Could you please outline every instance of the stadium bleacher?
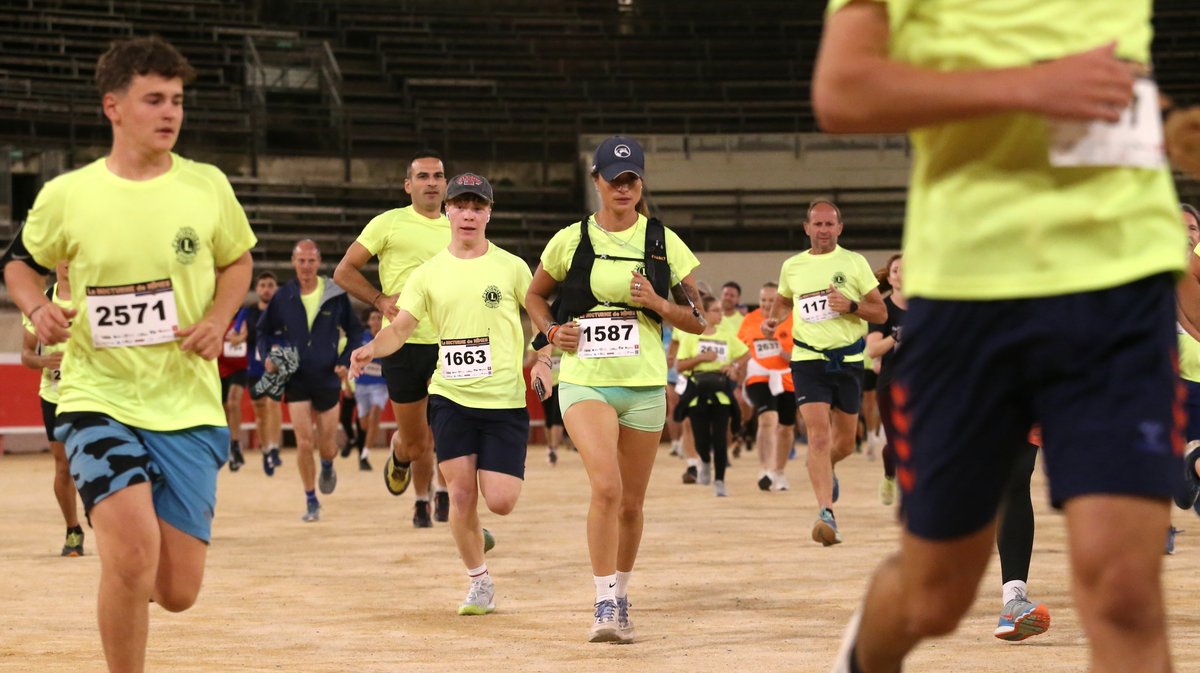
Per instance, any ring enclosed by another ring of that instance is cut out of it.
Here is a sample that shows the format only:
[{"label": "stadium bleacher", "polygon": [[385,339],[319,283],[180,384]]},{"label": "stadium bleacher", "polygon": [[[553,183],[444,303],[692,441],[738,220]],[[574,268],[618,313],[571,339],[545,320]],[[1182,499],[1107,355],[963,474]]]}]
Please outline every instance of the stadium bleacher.
[{"label": "stadium bleacher", "polygon": [[[343,248],[374,213],[406,202],[401,186],[374,178],[350,180],[353,160],[402,158],[421,146],[438,148],[456,165],[497,167],[497,189],[506,196],[490,231],[505,246],[532,259],[553,230],[578,217],[586,184],[579,167],[579,137],[588,134],[798,134],[815,132],[808,89],[825,3],[788,0],[634,0],[443,0],[435,4],[408,0],[25,0],[0,7],[0,144],[27,152],[64,150],[71,165],[98,155],[109,142],[108,124],[99,111],[91,79],[96,57],[113,38],[156,33],[176,43],[200,74],[189,94],[179,152],[216,163],[228,171],[260,237],[259,263],[282,266],[294,237],[307,234],[332,248]],[[763,249],[796,244],[794,205],[818,194],[803,189],[652,191],[653,205],[700,250]],[[1193,75],[1200,11],[1191,0],[1156,2],[1156,74],[1166,93],[1181,103],[1200,103],[1200,80]],[[903,191],[845,190],[836,193],[858,225],[846,233],[849,246],[889,247],[898,243],[904,205]],[[341,181],[260,170],[261,157],[328,157],[344,162]],[[1196,183],[1183,183],[1184,196],[1200,198]],[[0,226],[0,240],[13,228]]]}]

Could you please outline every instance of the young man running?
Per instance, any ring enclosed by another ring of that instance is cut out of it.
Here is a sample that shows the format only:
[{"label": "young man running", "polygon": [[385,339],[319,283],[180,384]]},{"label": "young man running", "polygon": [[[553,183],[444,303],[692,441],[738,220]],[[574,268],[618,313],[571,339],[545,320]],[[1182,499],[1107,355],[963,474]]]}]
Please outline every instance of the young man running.
[{"label": "young man running", "polygon": [[[453,232],[450,245],[412,273],[398,302],[395,320],[369,343],[354,351],[351,374],[358,377],[375,357],[386,356],[402,348],[421,322],[430,322],[439,339],[436,370],[430,388],[429,409],[440,469],[446,478],[450,495],[449,525],[471,582],[458,615],[483,615],[495,610],[495,588],[484,559],[485,541],[476,510],[480,493],[492,512],[504,516],[514,509],[522,487],[529,425],[521,360],[525,346],[520,312],[532,275],[525,262],[486,240],[486,229],[493,202],[493,190],[485,178],[468,172],[450,181],[446,205]],[[549,363],[549,345],[538,356]],[[543,375],[541,383],[548,392],[551,378]]]},{"label": "young man running", "polygon": [[[195,72],[171,45],[155,37],[116,42],[97,62],[96,78],[114,138],[110,154],[44,185],[4,271],[13,301],[32,321],[42,344],[66,343],[55,437],[65,443],[73,474],[95,534],[101,562],[98,605],[100,637],[110,671],[139,672],[144,669],[150,602],[175,613],[191,607],[199,593],[214,513],[217,473],[227,459],[229,435],[223,411],[216,362],[226,328],[243,299],[253,271],[249,250],[257,241],[226,177],[215,167],[190,161],[172,153],[183,119],[184,84],[192,80]],[[61,308],[44,295],[44,274],[61,260],[69,261],[73,289],[71,309]]]}]

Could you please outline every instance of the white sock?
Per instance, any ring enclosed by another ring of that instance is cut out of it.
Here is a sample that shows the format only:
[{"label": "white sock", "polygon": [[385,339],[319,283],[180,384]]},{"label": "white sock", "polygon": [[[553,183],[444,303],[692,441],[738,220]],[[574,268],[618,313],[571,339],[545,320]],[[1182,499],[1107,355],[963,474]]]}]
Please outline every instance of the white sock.
[{"label": "white sock", "polygon": [[617,582],[617,574],[605,576],[594,576],[596,592],[596,604],[607,600],[611,600],[615,601],[615,590]]},{"label": "white sock", "polygon": [[440,485],[435,488],[435,492],[438,493],[447,493],[448,491],[449,490],[445,487]]},{"label": "white sock", "polygon": [[1003,584],[1002,599],[1005,605],[1010,601],[1017,598],[1027,598],[1027,586],[1025,581],[1019,580],[1013,580]]},{"label": "white sock", "polygon": [[467,570],[469,577],[473,580],[479,579],[488,574],[486,562],[479,567]]},{"label": "white sock", "polygon": [[268,446],[268,451],[275,451],[279,450],[279,445],[273,443]]},{"label": "white sock", "polygon": [[699,458],[687,458],[687,465],[690,467],[695,467],[699,465]]},{"label": "white sock", "polygon": [[431,494],[427,493],[425,496],[417,495],[415,497],[415,501],[419,502],[423,501],[427,503],[431,502]]},{"label": "white sock", "polygon": [[671,450],[677,452],[681,451],[681,439],[675,439],[671,441]]},{"label": "white sock", "polygon": [[624,598],[628,596],[628,589],[632,571],[627,572],[617,571],[616,576],[615,596],[619,598]]},{"label": "white sock", "polygon": [[368,459],[370,453],[370,449],[364,446],[360,454],[360,460],[364,460]]}]

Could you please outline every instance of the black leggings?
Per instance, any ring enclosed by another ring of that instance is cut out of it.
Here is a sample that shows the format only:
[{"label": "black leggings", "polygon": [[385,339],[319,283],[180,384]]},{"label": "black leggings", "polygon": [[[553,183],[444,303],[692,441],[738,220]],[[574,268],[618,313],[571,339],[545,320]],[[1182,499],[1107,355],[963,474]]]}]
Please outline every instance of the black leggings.
[{"label": "black leggings", "polygon": [[885,476],[894,479],[896,474],[896,455],[892,440],[897,434],[893,416],[894,408],[891,385],[887,384],[876,388],[876,398],[880,414],[880,419],[884,429],[886,443],[881,451]]},{"label": "black leggings", "polygon": [[1036,464],[1037,448],[1034,444],[1026,444],[1015,461],[1002,499],[997,530],[997,545],[1000,557],[1003,583],[1015,580],[1027,581],[1035,531],[1034,518],[1030,488],[1030,482]]},{"label": "black leggings", "polygon": [[688,416],[691,421],[696,450],[703,462],[715,464],[715,480],[723,481],[728,463],[728,455],[726,439],[726,433],[731,417],[731,405],[713,404],[706,404],[702,402],[688,409]]}]

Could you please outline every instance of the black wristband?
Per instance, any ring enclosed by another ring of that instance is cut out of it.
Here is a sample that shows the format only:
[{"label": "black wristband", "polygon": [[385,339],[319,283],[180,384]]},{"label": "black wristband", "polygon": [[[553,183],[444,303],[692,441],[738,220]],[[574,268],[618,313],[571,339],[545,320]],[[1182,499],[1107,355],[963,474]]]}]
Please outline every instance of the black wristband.
[{"label": "black wristband", "polygon": [[850,301],[849,305],[849,309],[848,313],[853,314],[857,313],[859,308],[859,304],[854,301]]}]

